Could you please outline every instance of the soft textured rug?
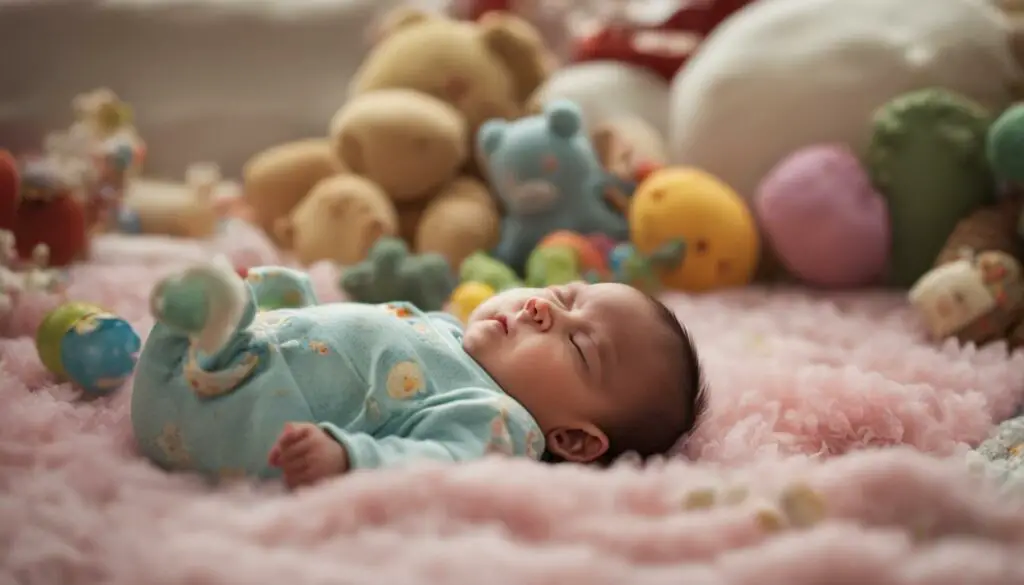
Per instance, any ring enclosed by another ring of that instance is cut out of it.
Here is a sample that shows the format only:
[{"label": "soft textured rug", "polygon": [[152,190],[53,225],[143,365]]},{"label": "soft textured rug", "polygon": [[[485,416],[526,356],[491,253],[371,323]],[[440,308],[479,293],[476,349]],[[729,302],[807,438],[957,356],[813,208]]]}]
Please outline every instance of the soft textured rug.
[{"label": "soft textured rug", "polygon": [[[701,297],[673,296],[668,299],[697,339],[711,386],[712,411],[681,457],[640,469],[627,463],[607,471],[494,459],[466,465],[354,474],[292,495],[271,486],[236,485],[214,489],[187,477],[170,477],[134,455],[128,410],[130,387],[104,399],[81,403],[69,387],[54,384],[40,365],[29,336],[0,340],[0,584],[220,585],[397,584],[680,585],[833,583],[991,585],[1024,584],[1024,508],[964,471],[963,452],[985,438],[995,422],[1013,414],[1024,391],[1024,357],[995,344],[980,350],[926,344],[900,298],[883,294],[819,295],[782,291],[749,290]],[[208,244],[114,237],[99,241],[93,263],[74,270],[70,297],[107,305],[145,333],[151,325],[144,302],[155,278],[219,250],[240,264],[270,263],[280,260],[264,240],[242,226]],[[827,520],[807,530],[771,531],[758,514],[792,484],[808,484],[823,496]],[[730,490],[745,486],[752,495],[742,504],[690,511],[683,504],[694,489]],[[47,303],[29,305],[7,326],[7,334],[30,333]],[[324,300],[338,299],[332,269],[319,265],[311,271]]]}]

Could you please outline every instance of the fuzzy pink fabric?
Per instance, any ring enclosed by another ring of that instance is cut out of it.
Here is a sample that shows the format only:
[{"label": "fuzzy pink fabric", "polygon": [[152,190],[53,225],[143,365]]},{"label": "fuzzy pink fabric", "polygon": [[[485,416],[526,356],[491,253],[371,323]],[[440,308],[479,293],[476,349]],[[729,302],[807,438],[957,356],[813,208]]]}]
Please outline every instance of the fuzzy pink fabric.
[{"label": "fuzzy pink fabric", "polygon": [[[697,339],[711,388],[712,412],[687,449],[700,463],[679,458],[640,469],[626,463],[609,471],[490,459],[472,464],[359,473],[290,495],[273,486],[237,485],[213,489],[189,477],[164,475],[134,454],[129,423],[129,389],[89,403],[77,401],[70,387],[54,384],[39,364],[31,338],[0,339],[0,584],[215,585],[348,584],[671,585],[863,583],[882,585],[1006,585],[1024,582],[1024,511],[967,475],[957,453],[986,436],[994,419],[1008,416],[1023,394],[1024,357],[994,345],[981,350],[927,345],[900,298],[878,294],[816,296],[803,293],[753,290],[691,298],[680,295],[668,298]],[[154,279],[219,249],[241,264],[279,260],[264,240],[242,227],[211,245],[150,239],[108,239],[100,242],[93,264],[76,269],[69,297],[106,304],[146,333],[151,324],[144,302]],[[806,482],[823,494],[829,519],[810,530],[770,533],[755,521],[756,508],[792,482]],[[685,512],[681,504],[688,490],[748,484],[755,497],[744,506]],[[325,300],[336,299],[333,270],[319,265],[312,273]],[[10,326],[29,332],[43,308],[33,304]],[[917,450],[951,457],[941,461]]]}]

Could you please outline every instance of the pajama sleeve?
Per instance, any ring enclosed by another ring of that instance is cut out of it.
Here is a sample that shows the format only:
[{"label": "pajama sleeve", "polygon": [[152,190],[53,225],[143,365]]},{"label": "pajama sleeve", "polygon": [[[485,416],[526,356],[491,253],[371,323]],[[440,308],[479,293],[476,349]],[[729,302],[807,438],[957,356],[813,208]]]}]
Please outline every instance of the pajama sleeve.
[{"label": "pajama sleeve", "polygon": [[419,409],[405,416],[395,430],[386,436],[373,436],[369,434],[348,432],[330,423],[321,423],[321,427],[346,448],[352,470],[393,467],[424,460],[456,462],[478,459],[489,454],[530,457],[537,460],[544,449],[542,434],[534,421],[519,404],[504,395],[486,396],[495,392],[475,389],[451,393],[452,400]]}]

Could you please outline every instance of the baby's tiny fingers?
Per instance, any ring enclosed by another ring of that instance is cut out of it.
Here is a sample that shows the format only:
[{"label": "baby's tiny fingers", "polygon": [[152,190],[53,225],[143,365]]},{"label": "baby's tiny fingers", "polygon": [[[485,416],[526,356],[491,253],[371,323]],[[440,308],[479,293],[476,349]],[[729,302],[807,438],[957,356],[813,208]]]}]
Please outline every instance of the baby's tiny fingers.
[{"label": "baby's tiny fingers", "polygon": [[279,467],[281,462],[281,449],[279,445],[275,444],[270,451],[268,455],[268,464],[274,467]]}]

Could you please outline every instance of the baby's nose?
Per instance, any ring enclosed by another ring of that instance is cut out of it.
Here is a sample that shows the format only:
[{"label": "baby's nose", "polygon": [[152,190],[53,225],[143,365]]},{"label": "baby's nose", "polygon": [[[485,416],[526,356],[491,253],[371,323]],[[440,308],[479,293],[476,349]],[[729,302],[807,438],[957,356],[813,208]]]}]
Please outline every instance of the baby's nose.
[{"label": "baby's nose", "polygon": [[552,313],[550,303],[541,298],[533,297],[528,300],[524,305],[523,312],[528,320],[535,325],[542,331],[546,331],[552,326]]}]

